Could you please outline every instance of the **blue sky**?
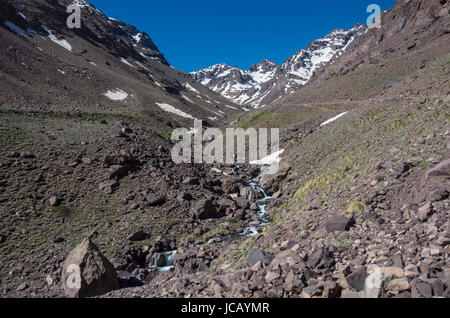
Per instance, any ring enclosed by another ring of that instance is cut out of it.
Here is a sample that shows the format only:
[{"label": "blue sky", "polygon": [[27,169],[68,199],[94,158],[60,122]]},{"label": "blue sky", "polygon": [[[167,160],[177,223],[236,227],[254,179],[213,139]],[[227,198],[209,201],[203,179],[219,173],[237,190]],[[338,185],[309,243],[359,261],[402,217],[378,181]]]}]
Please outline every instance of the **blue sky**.
[{"label": "blue sky", "polygon": [[324,0],[210,0],[88,0],[107,15],[135,26],[140,30],[147,32],[171,65],[186,72],[201,69],[217,63],[224,63],[246,69],[266,58],[281,64],[298,50],[306,47],[308,43],[327,34],[335,28],[349,29],[358,22],[365,24],[369,15],[366,11],[368,4],[377,3],[383,11],[394,6],[396,0],[346,0],[342,1]]}]

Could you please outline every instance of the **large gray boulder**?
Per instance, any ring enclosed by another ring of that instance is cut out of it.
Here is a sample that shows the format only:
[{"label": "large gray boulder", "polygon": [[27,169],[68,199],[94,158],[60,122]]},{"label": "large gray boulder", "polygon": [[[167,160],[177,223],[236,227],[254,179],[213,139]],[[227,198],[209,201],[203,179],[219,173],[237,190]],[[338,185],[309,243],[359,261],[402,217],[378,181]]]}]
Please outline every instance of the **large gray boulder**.
[{"label": "large gray boulder", "polygon": [[442,176],[450,176],[450,159],[448,159],[438,164],[438,165],[427,172],[427,176],[433,177]]},{"label": "large gray boulder", "polygon": [[95,244],[90,239],[86,239],[71,251],[63,264],[62,277],[62,285],[66,296],[72,298],[78,298],[93,297],[102,295],[119,288],[119,282],[116,271],[113,266],[103,255]]},{"label": "large gray boulder", "polygon": [[270,264],[274,257],[272,255],[258,249],[254,248],[250,251],[248,258],[247,259],[247,265],[251,268],[256,264],[260,261],[261,263],[264,267]]}]

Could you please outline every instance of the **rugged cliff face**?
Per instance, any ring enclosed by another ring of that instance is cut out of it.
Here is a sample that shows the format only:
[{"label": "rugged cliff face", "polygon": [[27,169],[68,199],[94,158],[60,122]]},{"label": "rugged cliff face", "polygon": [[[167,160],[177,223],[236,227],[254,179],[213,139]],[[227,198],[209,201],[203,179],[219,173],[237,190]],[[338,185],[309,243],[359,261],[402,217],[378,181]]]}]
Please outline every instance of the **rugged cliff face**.
[{"label": "rugged cliff face", "polygon": [[316,71],[327,66],[335,59],[342,55],[353,41],[365,33],[366,27],[362,25],[357,25],[349,30],[335,30],[323,38],[311,42],[306,49],[299,50],[296,54],[289,58],[280,66],[268,60],[264,60],[248,70],[242,70],[237,67],[231,67],[225,64],[218,64],[202,70],[191,73],[195,80],[236,103],[250,107],[261,107],[289,94],[307,84]]}]

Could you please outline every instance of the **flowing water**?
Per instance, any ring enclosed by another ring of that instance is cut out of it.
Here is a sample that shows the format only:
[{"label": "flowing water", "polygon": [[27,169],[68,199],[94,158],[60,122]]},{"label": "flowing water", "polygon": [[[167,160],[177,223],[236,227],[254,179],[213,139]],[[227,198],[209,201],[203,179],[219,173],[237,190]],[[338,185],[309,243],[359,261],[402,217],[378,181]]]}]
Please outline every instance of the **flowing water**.
[{"label": "flowing water", "polygon": [[[210,244],[217,243],[221,244],[238,239],[257,236],[262,228],[266,226],[270,223],[266,216],[267,213],[266,208],[272,197],[268,196],[262,188],[258,186],[261,176],[258,176],[249,183],[249,187],[254,190],[262,196],[262,199],[253,198],[253,194],[250,192],[248,199],[256,204],[258,208],[257,215],[260,223],[257,225],[250,226],[244,229],[241,233],[228,235],[229,236],[216,237],[211,239],[206,243]],[[174,267],[174,257],[178,251],[175,250],[162,253],[165,258],[165,266],[159,267],[156,265],[155,254],[150,261],[149,267],[155,269],[159,272],[164,272],[168,271]],[[228,174],[216,168],[212,168],[212,171],[228,176]],[[235,194],[230,196],[236,199],[239,195]],[[231,174],[235,174],[234,168]]]}]

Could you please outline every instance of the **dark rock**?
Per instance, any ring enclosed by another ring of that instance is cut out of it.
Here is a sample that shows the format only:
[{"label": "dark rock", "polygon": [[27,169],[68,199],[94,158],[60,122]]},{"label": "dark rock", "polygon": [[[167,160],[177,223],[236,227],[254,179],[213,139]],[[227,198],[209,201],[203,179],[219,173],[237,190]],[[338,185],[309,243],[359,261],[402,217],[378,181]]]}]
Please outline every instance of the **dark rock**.
[{"label": "dark rock", "polygon": [[21,152],[19,156],[21,157],[19,158],[27,159],[31,159],[35,158],[35,155],[31,154],[33,153],[27,152]]},{"label": "dark rock", "polygon": [[332,233],[336,231],[341,232],[348,231],[355,223],[354,219],[353,218],[349,219],[347,217],[338,215],[340,216],[336,216],[327,222],[325,227],[326,227],[327,232]]},{"label": "dark rock", "polygon": [[199,179],[194,177],[188,177],[183,180],[183,184],[190,185],[199,185]]},{"label": "dark rock", "polygon": [[364,288],[365,282],[368,276],[365,268],[361,268],[347,276],[346,279],[347,282],[350,287],[358,291],[360,291],[364,290]]},{"label": "dark rock", "polygon": [[122,178],[127,175],[131,167],[127,164],[123,165],[114,165],[110,167],[108,172],[107,177],[109,179],[120,178],[118,179]]},{"label": "dark rock", "polygon": [[250,251],[248,258],[247,259],[247,264],[251,269],[256,263],[261,262],[262,265],[265,266],[269,265],[272,260],[273,260],[274,256],[258,249],[254,248]]},{"label": "dark rock", "polygon": [[407,299],[411,298],[411,292],[407,291],[403,291],[405,292],[402,292],[397,295],[391,298],[398,299]]},{"label": "dark rock", "polygon": [[55,237],[53,241],[55,244],[59,244],[64,242],[66,240],[62,237],[58,236],[59,237]]},{"label": "dark rock", "polygon": [[153,256],[154,260],[154,265],[158,267],[162,267],[166,266],[166,258],[164,254],[162,253],[157,253]]},{"label": "dark rock", "polygon": [[201,200],[199,201],[198,201],[193,209],[193,211],[194,215],[197,219],[202,220],[208,219],[216,217],[216,210],[210,200]]},{"label": "dark rock", "polygon": [[238,193],[239,191],[239,182],[240,180],[236,178],[222,178],[221,181],[222,185],[222,189],[226,195],[231,194]]},{"label": "dark rock", "polygon": [[329,268],[333,266],[335,261],[331,258],[329,250],[326,248],[320,248],[315,251],[308,257],[307,264],[306,264],[308,268],[313,269],[318,269]]},{"label": "dark rock", "polygon": [[177,197],[178,201],[182,201],[186,200],[189,201],[193,199],[192,195],[190,193],[186,192],[182,192],[180,193],[179,193]]},{"label": "dark rock", "polygon": [[129,236],[128,235],[128,240],[133,242],[145,240],[149,235],[145,232],[142,230],[140,230],[134,233]]},{"label": "dark rock", "polygon": [[396,267],[403,268],[404,266],[402,256],[401,254],[395,254],[395,255],[391,257],[392,263],[392,267]]}]

